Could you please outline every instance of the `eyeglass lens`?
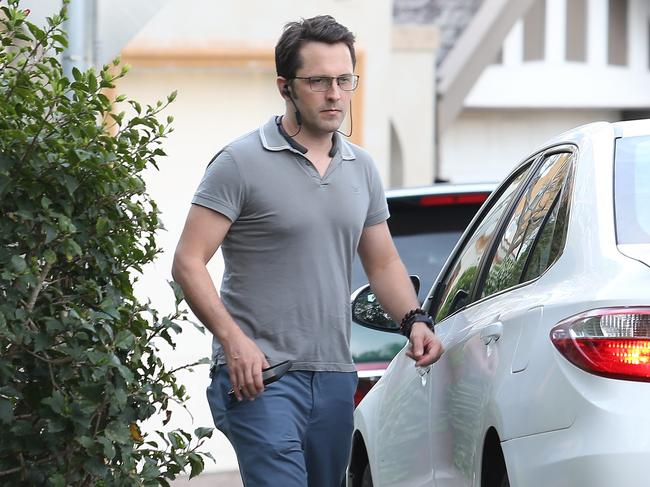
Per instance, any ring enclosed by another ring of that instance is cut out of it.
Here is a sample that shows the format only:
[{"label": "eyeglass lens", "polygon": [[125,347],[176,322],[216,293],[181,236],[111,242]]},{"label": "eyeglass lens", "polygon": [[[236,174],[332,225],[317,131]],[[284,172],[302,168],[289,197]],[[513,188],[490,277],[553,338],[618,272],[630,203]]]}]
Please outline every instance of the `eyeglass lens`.
[{"label": "eyeglass lens", "polygon": [[309,77],[310,88],[314,91],[328,91],[332,85],[333,80],[336,79],[338,86],[345,91],[351,91],[356,88],[358,80],[358,75],[345,75],[334,78],[334,77]]}]

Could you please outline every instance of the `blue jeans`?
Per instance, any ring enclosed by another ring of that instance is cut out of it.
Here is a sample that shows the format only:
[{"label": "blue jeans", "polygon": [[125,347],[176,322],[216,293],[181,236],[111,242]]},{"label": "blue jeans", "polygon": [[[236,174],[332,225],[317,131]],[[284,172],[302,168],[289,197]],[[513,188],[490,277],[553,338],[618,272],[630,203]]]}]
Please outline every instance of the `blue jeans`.
[{"label": "blue jeans", "polygon": [[240,402],[227,396],[231,386],[226,366],[214,366],[211,372],[212,381],[207,390],[207,396],[215,425],[230,441],[235,449],[243,482],[246,487],[341,487],[350,453],[353,428],[353,397],[357,382],[357,373],[291,371],[274,383],[268,385],[263,393],[253,401],[244,400]]}]

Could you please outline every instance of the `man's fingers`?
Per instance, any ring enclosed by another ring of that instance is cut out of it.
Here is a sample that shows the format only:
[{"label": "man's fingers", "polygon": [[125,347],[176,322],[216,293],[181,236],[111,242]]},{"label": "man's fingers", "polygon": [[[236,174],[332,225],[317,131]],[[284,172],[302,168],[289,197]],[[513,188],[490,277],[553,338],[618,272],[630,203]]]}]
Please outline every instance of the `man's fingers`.
[{"label": "man's fingers", "polygon": [[238,376],[239,370],[234,368],[230,368],[229,374],[233,392],[237,400],[240,401],[242,400],[241,386],[241,382]]},{"label": "man's fingers", "polygon": [[[255,377],[256,373],[251,365],[245,371],[243,387],[244,396],[249,400],[254,399],[257,395],[257,391],[255,383]],[[257,371],[257,375],[259,375],[259,371]]]},{"label": "man's fingers", "polygon": [[416,362],[416,366],[420,366],[419,367],[431,365],[439,359],[443,352],[443,348],[441,344],[438,340],[434,340],[429,342],[425,348],[425,353]]},{"label": "man's fingers", "polygon": [[443,348],[441,343],[437,337],[429,330],[424,331],[424,333],[420,330],[412,333],[410,338],[411,346],[409,350],[405,354],[416,362],[415,366],[420,367],[430,365],[439,359],[443,352]]},{"label": "man's fingers", "polygon": [[414,338],[411,342],[410,347],[406,350],[405,354],[410,358],[416,361],[418,361],[420,358],[422,354],[422,349],[418,353],[416,346],[416,341]]},{"label": "man's fingers", "polygon": [[[231,369],[230,374],[231,382],[233,386],[233,390],[238,401],[245,399],[251,400],[256,398],[264,390],[264,386],[262,376],[262,364],[253,362],[249,365],[239,364]],[[268,366],[268,362],[265,359],[262,363]]]},{"label": "man's fingers", "polygon": [[422,355],[424,351],[423,348],[423,340],[421,336],[417,335],[412,337],[411,342],[411,348],[410,350],[411,354],[411,358],[415,359],[419,359]]}]

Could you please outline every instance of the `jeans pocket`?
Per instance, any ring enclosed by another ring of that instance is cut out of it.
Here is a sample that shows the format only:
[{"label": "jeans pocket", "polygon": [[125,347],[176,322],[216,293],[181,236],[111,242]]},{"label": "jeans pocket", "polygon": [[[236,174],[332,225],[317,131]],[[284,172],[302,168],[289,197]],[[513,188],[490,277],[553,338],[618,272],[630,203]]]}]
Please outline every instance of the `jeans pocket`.
[{"label": "jeans pocket", "polygon": [[225,417],[226,412],[229,407],[230,398],[227,396],[230,389],[230,382],[227,371],[221,366],[216,364],[211,367],[210,372],[211,381],[206,391],[208,402],[213,418],[215,426],[221,430]]}]

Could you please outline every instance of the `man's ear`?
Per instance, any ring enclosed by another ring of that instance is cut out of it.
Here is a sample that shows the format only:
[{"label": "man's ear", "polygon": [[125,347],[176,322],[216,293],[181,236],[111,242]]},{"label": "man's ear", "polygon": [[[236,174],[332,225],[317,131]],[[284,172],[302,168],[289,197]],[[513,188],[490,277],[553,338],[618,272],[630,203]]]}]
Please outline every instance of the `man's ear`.
[{"label": "man's ear", "polygon": [[284,78],[282,77],[278,77],[277,80],[278,89],[279,89],[281,96],[285,99],[290,99],[291,97],[290,89],[288,81]]}]

